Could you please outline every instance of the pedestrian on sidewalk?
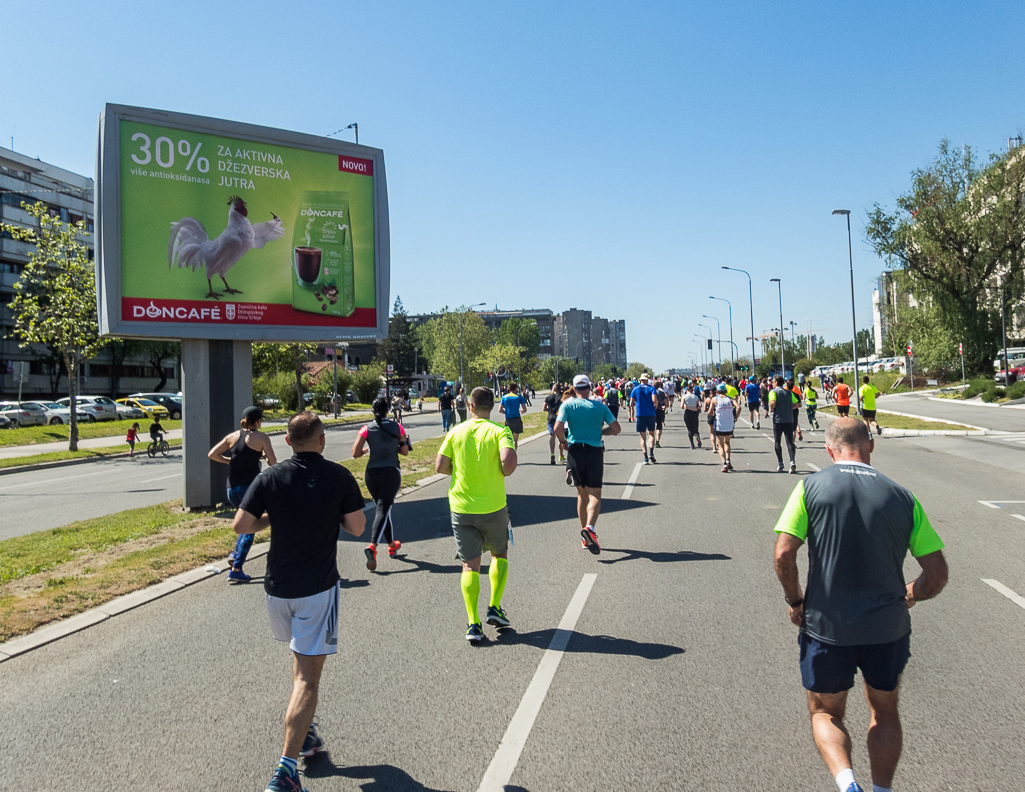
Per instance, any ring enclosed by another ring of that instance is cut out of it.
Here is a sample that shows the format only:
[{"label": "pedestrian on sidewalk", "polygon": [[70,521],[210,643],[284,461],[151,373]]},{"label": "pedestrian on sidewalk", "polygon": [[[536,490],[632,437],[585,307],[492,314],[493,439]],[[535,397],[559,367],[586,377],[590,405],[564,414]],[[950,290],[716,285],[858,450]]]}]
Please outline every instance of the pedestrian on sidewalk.
[{"label": "pedestrian on sidewalk", "polygon": [[[270,438],[261,431],[263,413],[260,407],[251,406],[244,409],[239,430],[226,436],[207,453],[212,461],[229,466],[226,496],[228,503],[238,509],[249,487],[261,472],[261,460],[265,459],[271,467],[277,462]],[[228,580],[241,583],[248,582],[252,578],[242,570],[255,537],[251,534],[237,536],[236,543],[228,558],[230,566]]]},{"label": "pedestrian on sidewalk", "polygon": [[339,527],[354,537],[362,536],[365,526],[364,503],[357,481],[347,469],[324,458],[325,437],[323,423],[314,412],[302,412],[290,418],[285,439],[294,452],[291,458],[264,470],[251,484],[234,519],[234,531],[240,535],[253,534],[269,525],[271,534],[264,585],[272,635],[277,641],[288,641],[293,654],[291,696],[285,714],[285,745],[266,792],[300,792],[297,763],[300,755],[308,760],[325,748],[313,722],[318,700],[320,679],[326,657],[338,651],[339,576],[336,560]]},{"label": "pedestrian on sidewalk", "polygon": [[797,401],[797,397],[785,386],[785,381],[782,375],[776,375],[775,380],[776,387],[769,393],[769,405],[773,420],[774,448],[778,464],[776,472],[783,472],[784,468],[782,452],[782,438],[786,438],[787,449],[790,460],[790,474],[796,474],[796,448],[794,442],[794,417],[793,404]]},{"label": "pedestrian on sidewalk", "polygon": [[366,568],[373,573],[377,567],[377,546],[387,544],[389,558],[394,558],[402,543],[396,539],[391,515],[395,499],[401,486],[401,473],[399,455],[407,456],[413,447],[402,424],[388,419],[388,399],[379,396],[373,403],[374,424],[363,425],[352,446],[352,457],[356,459],[370,452],[365,473],[365,484],[376,506],[370,544],[365,548]]},{"label": "pedestrian on sidewalk", "polygon": [[476,645],[484,638],[478,610],[481,559],[484,552],[490,552],[489,578],[491,585],[491,596],[486,618],[487,623],[499,629],[510,627],[510,621],[501,604],[508,574],[508,546],[512,531],[507,504],[505,481],[516,469],[517,456],[511,431],[489,420],[494,404],[494,392],[485,387],[477,387],[470,394],[471,419],[446,435],[435,461],[436,472],[451,476],[449,495],[452,528],[462,569],[460,584],[468,619],[466,639]]},{"label": "pedestrian on sidewalk", "polygon": [[[840,792],[863,792],[852,770],[850,737],[844,722],[847,699],[857,670],[861,669],[870,715],[867,743],[873,792],[890,792],[902,748],[902,728],[898,708],[898,682],[910,656],[911,607],[940,593],[947,581],[948,571],[940,540],[915,495],[872,468],[869,460],[875,444],[866,426],[858,418],[839,418],[826,429],[826,451],[835,464],[797,483],[776,525],[775,567],[788,607],[790,621],[801,629],[798,642],[802,683],[807,692],[813,738]],[[805,589],[801,589],[796,555],[806,541],[808,546],[808,577]],[[903,577],[904,560],[909,551],[921,567],[921,574],[908,584]]]},{"label": "pedestrian on sidewalk", "polygon": [[568,445],[568,477],[577,488],[577,509],[583,548],[596,555],[601,553],[595,527],[600,512],[603,482],[604,448],[602,437],[618,435],[621,429],[617,419],[603,402],[590,399],[591,382],[585,374],[574,377],[573,388],[575,396],[562,404],[555,427],[555,432],[560,442]]},{"label": "pedestrian on sidewalk", "polygon": [[126,441],[130,447],[130,458],[134,456],[134,450],[140,429],[140,423],[134,422],[127,432]]},{"label": "pedestrian on sidewalk", "polygon": [[448,432],[453,425],[453,415],[454,397],[452,394],[450,386],[446,385],[442,393],[439,397],[437,410],[441,413],[442,418],[443,432]]}]

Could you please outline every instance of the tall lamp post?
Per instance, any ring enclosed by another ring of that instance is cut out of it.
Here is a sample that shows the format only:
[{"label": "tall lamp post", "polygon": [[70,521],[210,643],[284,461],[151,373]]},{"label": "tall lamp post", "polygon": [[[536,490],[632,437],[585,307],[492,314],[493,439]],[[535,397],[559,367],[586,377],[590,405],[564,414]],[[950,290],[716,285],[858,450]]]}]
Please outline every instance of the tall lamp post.
[{"label": "tall lamp post", "polygon": [[463,330],[465,314],[475,308],[487,305],[483,302],[469,306],[460,313],[460,332],[459,343],[460,365],[460,377],[459,386],[465,389],[464,380],[463,340]]},{"label": "tall lamp post", "polygon": [[716,317],[708,315],[702,315],[702,318],[710,319],[717,322],[716,334],[717,352],[719,373],[721,374],[721,362],[722,364],[721,345],[722,341],[721,336],[721,326],[719,321]]},{"label": "tall lamp post", "polygon": [[736,364],[737,350],[736,346],[733,341],[732,308],[730,301],[724,298],[720,298],[711,296],[710,299],[727,302],[729,310],[730,342],[734,357],[731,363],[731,376],[736,376],[735,367]]},{"label": "tall lamp post", "polygon": [[855,380],[854,389],[857,399],[857,412],[860,416],[862,410],[860,391],[860,380],[858,366],[857,337],[857,332],[855,306],[855,298],[852,249],[850,223],[850,210],[842,209],[832,210],[832,215],[845,215],[847,222],[849,253],[849,264],[851,291],[853,336],[852,341],[853,356]]},{"label": "tall lamp post", "polygon": [[780,326],[779,330],[780,334],[780,350],[782,375],[786,378],[785,365],[785,349],[784,351],[785,337],[783,327],[783,319],[781,295],[781,279],[777,278],[773,278],[769,281],[777,283],[779,298]]},{"label": "tall lamp post", "polygon": [[693,338],[701,340],[700,341],[699,349],[701,354],[701,368],[702,376],[707,376],[707,370],[705,362],[705,355],[706,347],[705,342],[706,340],[703,335],[694,334]]},{"label": "tall lamp post", "polygon": [[723,270],[735,271],[745,274],[749,280],[749,300],[750,312],[751,334],[751,348],[752,356],[751,361],[752,373],[754,372],[755,358],[755,337],[753,319],[753,286],[750,274],[742,269],[725,266],[722,266]]},{"label": "tall lamp post", "polygon": [[[708,357],[711,368],[716,366],[711,350],[711,342],[708,346],[709,352]],[[699,326],[709,330],[709,337],[708,341],[710,342],[713,340],[712,335],[713,332],[710,326],[699,323]]]}]

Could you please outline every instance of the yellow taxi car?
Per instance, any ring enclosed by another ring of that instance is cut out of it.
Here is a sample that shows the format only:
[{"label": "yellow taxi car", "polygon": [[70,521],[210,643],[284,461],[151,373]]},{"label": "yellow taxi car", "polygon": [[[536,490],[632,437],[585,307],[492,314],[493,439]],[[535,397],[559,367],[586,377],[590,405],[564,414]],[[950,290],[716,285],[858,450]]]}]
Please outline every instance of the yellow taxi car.
[{"label": "yellow taxi car", "polygon": [[144,412],[147,418],[151,420],[158,416],[162,421],[169,418],[169,413],[167,409],[161,405],[148,399],[138,398],[125,398],[116,400],[118,404],[134,407]]}]

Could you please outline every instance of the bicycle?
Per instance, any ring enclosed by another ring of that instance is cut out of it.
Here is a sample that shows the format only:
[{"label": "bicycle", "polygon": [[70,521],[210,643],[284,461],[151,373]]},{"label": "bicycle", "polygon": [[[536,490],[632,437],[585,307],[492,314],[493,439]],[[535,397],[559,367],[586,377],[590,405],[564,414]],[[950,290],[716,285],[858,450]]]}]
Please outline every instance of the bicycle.
[{"label": "bicycle", "polygon": [[153,439],[147,448],[147,453],[150,458],[154,458],[158,452],[162,455],[166,457],[170,449],[168,442],[161,437],[159,440]]}]

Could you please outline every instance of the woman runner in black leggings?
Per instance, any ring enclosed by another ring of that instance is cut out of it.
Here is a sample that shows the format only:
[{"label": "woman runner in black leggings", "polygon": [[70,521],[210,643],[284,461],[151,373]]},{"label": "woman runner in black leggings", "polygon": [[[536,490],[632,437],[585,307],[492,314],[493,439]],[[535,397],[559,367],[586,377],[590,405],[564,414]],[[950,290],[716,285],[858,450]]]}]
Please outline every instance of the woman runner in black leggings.
[{"label": "woman runner in black leggings", "polygon": [[352,449],[352,458],[358,458],[370,451],[364,480],[368,490],[376,505],[376,510],[370,543],[364,550],[367,559],[366,566],[371,572],[377,569],[377,545],[387,543],[389,556],[394,557],[402,543],[394,538],[391,511],[401,484],[401,472],[399,466],[398,454],[408,455],[412,446],[401,424],[388,418],[390,403],[386,397],[379,397],[373,402],[374,423],[362,427]]}]

